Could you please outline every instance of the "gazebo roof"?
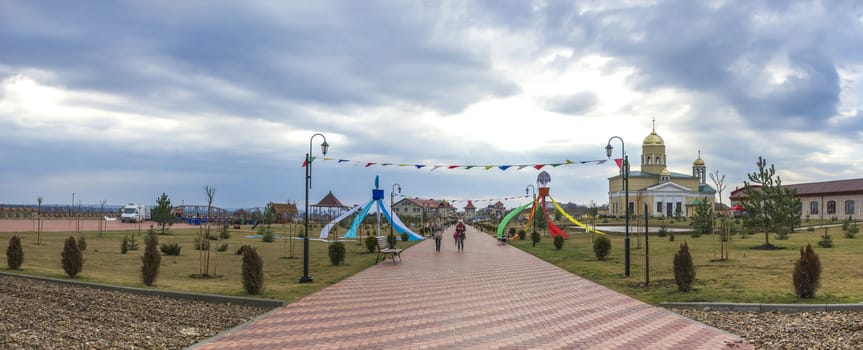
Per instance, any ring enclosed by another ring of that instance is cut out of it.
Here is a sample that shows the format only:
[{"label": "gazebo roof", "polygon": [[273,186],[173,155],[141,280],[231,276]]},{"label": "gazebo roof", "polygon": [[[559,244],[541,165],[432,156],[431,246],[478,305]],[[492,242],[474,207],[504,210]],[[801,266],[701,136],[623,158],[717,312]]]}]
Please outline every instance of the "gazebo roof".
[{"label": "gazebo roof", "polygon": [[334,194],[330,191],[327,195],[316,204],[313,206],[320,207],[336,207],[345,208],[347,207],[338,200]]}]

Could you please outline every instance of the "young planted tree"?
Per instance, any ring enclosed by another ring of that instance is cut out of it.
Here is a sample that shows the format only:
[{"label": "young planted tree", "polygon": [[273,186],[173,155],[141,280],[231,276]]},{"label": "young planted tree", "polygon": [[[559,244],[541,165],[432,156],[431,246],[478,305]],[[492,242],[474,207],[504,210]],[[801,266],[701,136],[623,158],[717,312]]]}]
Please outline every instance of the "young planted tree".
[{"label": "young planted tree", "polygon": [[157,223],[161,231],[160,234],[165,235],[169,227],[173,225],[174,220],[173,215],[173,207],[169,198],[164,192],[160,197],[156,199],[156,206],[152,209],[151,214],[152,220]]},{"label": "young planted tree", "polygon": [[793,282],[797,296],[800,298],[814,298],[816,290],[820,284],[821,265],[819,256],[814,251],[810,243],[806,248],[800,247],[800,257],[795,264],[793,275]]},{"label": "young planted tree", "polygon": [[[727,218],[724,214],[721,219],[721,227],[723,228],[720,232],[720,260],[726,260],[729,258],[730,244],[730,236],[727,227]],[[715,170],[710,173],[710,177],[714,184],[719,198],[720,207],[723,207],[722,194],[726,187],[725,179],[726,175],[719,172],[718,170]]]},{"label": "young planted tree", "polygon": [[779,227],[792,227],[799,224],[800,219],[799,214],[802,209],[802,205],[794,190],[789,188],[782,188],[781,178],[775,175],[775,167],[771,164],[768,169],[765,158],[759,157],[757,164],[759,170],[748,175],[749,181],[744,181],[744,197],[741,203],[745,211],[744,221],[747,226],[765,233],[765,244],[756,248],[765,249],[775,249],[779,248],[769,243],[769,236],[771,232],[778,232]]},{"label": "young planted tree", "polygon": [[43,201],[43,197],[38,195],[37,200],[38,205],[37,214],[37,245],[41,244],[40,236],[42,229],[41,205]]},{"label": "young planted tree", "polygon": [[673,266],[675,281],[678,287],[678,291],[685,292],[691,291],[695,278],[695,266],[693,262],[691,254],[689,252],[687,243],[685,241],[680,247],[679,251],[675,255],[673,261]]},{"label": "young planted tree", "polygon": [[154,234],[150,234],[146,240],[144,253],[141,258],[142,262],[141,273],[142,271],[142,280],[145,285],[152,286],[155,281],[158,274],[161,261],[161,256],[159,252],[159,245],[157,236]]},{"label": "young planted tree", "polygon": [[201,242],[207,242],[207,244],[202,244],[201,248],[199,251],[199,269],[201,278],[209,276],[210,266],[210,246],[209,242],[210,232],[210,219],[212,212],[212,205],[216,190],[215,188],[208,185],[205,185],[204,189],[208,204],[207,209],[207,216],[205,221],[202,225],[198,235],[198,240]]},{"label": "young planted tree", "polygon": [[14,270],[19,269],[23,262],[24,255],[20,237],[14,235],[10,240],[9,245],[6,252],[7,258],[7,262],[9,269]]},{"label": "young planted tree", "polygon": [[79,248],[74,236],[69,236],[65,242],[64,248],[61,254],[62,260],[62,265],[65,272],[70,278],[74,278],[82,271],[83,263],[83,255]]},{"label": "young planted tree", "polygon": [[594,241],[593,248],[596,258],[601,261],[605,260],[609,254],[611,249],[611,241],[604,235],[599,235]]},{"label": "young planted tree", "polygon": [[692,218],[691,224],[693,229],[692,237],[697,237],[703,234],[713,233],[714,223],[714,213],[712,203],[705,198],[695,205],[695,214]]}]

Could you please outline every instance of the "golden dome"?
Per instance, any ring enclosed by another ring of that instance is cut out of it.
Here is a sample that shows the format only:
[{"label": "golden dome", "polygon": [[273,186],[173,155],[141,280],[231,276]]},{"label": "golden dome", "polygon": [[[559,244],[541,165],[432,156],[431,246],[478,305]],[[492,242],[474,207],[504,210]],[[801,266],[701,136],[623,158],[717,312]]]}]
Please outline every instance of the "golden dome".
[{"label": "golden dome", "polygon": [[701,166],[701,167],[705,166],[705,162],[704,161],[700,156],[700,149],[698,153],[698,158],[693,162],[693,166]]},{"label": "golden dome", "polygon": [[664,145],[664,142],[662,138],[653,130],[643,141],[643,145]]},{"label": "golden dome", "polygon": [[660,174],[662,176],[670,176],[670,172],[667,168],[663,168],[663,169]]}]

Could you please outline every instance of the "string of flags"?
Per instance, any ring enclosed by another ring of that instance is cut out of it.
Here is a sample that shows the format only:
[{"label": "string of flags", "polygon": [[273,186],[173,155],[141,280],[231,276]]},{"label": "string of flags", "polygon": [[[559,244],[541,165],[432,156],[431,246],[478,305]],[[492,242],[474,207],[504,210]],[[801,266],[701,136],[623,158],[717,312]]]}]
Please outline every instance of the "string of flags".
[{"label": "string of flags", "polygon": [[[592,160],[574,161],[567,159],[563,162],[553,163],[517,164],[485,164],[481,165],[475,164],[452,164],[448,165],[436,164],[404,163],[359,161],[344,159],[325,157],[310,157],[311,161],[319,160],[328,161],[335,161],[339,164],[368,167],[378,166],[383,167],[391,166],[396,167],[408,167],[418,169],[429,169],[432,171],[439,169],[453,170],[458,169],[463,169],[467,170],[476,169],[489,170],[495,168],[505,172],[510,169],[521,170],[527,168],[532,168],[536,170],[540,170],[547,166],[555,168],[560,166],[597,164],[603,164],[607,161],[606,159]],[[304,160],[301,167],[305,167],[308,161]]]},{"label": "string of flags", "polygon": [[[450,203],[463,202],[472,202],[476,203],[481,202],[488,202],[507,201],[517,199],[531,198],[529,195],[515,195],[517,196],[498,197],[492,198],[470,199],[454,199],[450,200],[444,199],[442,200]],[[403,194],[395,194],[395,197],[409,198],[417,200],[426,200],[426,198],[409,195]]]}]

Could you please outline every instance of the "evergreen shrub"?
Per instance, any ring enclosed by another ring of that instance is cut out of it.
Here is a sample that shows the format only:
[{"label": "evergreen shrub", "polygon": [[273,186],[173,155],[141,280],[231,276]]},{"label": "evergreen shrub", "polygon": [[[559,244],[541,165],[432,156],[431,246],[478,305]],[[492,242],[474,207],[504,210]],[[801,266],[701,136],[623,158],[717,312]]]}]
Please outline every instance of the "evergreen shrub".
[{"label": "evergreen shrub", "polygon": [[694,283],[696,274],[694,262],[693,261],[686,242],[684,242],[680,247],[679,251],[675,254],[673,261],[673,266],[675,281],[678,287],[678,291],[685,292],[691,291],[692,287]]},{"label": "evergreen shrub", "polygon": [[341,242],[334,242],[329,245],[329,257],[332,265],[338,265],[345,261],[346,250],[344,244]]},{"label": "evergreen shrub", "polygon": [[83,263],[83,255],[79,249],[76,241],[73,236],[69,236],[65,242],[64,248],[61,254],[62,260],[61,260],[63,268],[68,277],[73,278],[77,276],[82,271]]},{"label": "evergreen shrub", "polygon": [[563,235],[556,235],[553,240],[553,243],[556,250],[561,250],[563,246],[564,242],[564,238]]},{"label": "evergreen shrub", "polygon": [[611,249],[611,241],[604,235],[600,235],[595,238],[593,245],[593,248],[596,258],[601,261],[605,260],[609,254]]},{"label": "evergreen shrub", "polygon": [[365,245],[369,253],[374,253],[378,245],[377,238],[374,236],[368,235],[365,239]]},{"label": "evergreen shrub", "polygon": [[142,282],[148,286],[152,286],[155,281],[158,274],[161,261],[161,256],[158,249],[159,244],[156,235],[150,235],[145,242],[145,247],[143,256],[141,257],[142,263],[141,271],[142,275]]},{"label": "evergreen shrub", "polygon": [[800,257],[795,264],[793,272],[793,282],[796,294],[800,298],[814,298],[816,289],[820,286],[820,276],[822,271],[820,259],[810,244],[807,244],[806,248],[800,247]]},{"label": "evergreen shrub", "polygon": [[255,248],[245,245],[239,249],[243,254],[242,260],[243,286],[247,293],[255,295],[260,293],[263,287],[263,263],[262,259],[258,254]]},{"label": "evergreen shrub", "polygon": [[14,234],[10,240],[9,245],[6,252],[7,258],[7,262],[9,269],[14,270],[19,269],[23,262],[23,256],[24,258],[23,249],[21,243],[21,238]]}]

